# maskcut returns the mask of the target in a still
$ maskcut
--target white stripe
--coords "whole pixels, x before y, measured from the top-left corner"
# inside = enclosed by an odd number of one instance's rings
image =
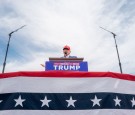
[[[16,78],[12,78],[0,79],[0,93],[20,92],[27,92],[46,93],[82,93],[101,92],[109,92],[122,93],[131,94],[135,94],[135,82],[133,81],[124,80],[120,80],[112,78],[52,78],[32,77],[14,77]]]
[[[100,110],[64,110],[66,111],[60,110],[49,110],[51,111],[47,110],[33,110],[35,111],[31,110],[19,110],[21,111],[17,110],[12,110],[0,111],[0,115],[128,115],[126,114],[131,115],[135,115],[135,110],[122,110],[118,109],[120,110],[113,109],[111,110],[104,109]]]

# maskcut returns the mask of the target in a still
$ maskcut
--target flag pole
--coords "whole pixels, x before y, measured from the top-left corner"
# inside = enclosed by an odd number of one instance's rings
[[[26,26],[25,24],[24,26],[22,26],[19,28],[9,33],[9,37],[7,47],[5,56],[3,66],[2,73],[4,73],[5,69],[7,56],[10,42],[10,40],[12,36],[12,34],[16,32]]]

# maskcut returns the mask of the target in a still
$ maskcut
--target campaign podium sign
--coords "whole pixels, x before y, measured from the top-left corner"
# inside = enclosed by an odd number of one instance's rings
[[[53,70],[68,71],[88,71],[88,64],[85,60],[83,63],[83,58],[50,58],[48,59],[50,60],[45,62],[46,68],[45,69],[46,71]]]

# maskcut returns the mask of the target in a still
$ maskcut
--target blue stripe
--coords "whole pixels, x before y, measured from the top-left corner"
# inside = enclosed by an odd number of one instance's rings
[[[135,106],[132,107],[132,105],[131,101],[135,95],[129,94],[112,93],[108,93],[104,92],[105,93],[98,92],[96,93],[12,93],[0,94],[0,100],[2,100],[2,102],[0,104],[0,110],[38,110],[79,110],[98,109],[135,109]],[[49,107],[45,106],[41,107],[42,103],[40,100],[43,100],[46,95],[48,100],[52,100],[53,101],[49,102]],[[19,94],[23,100],[24,99],[26,100],[22,103],[23,105],[23,107],[19,105],[15,107],[16,102],[15,101],[14,99],[18,99],[19,98]],[[92,103],[91,99],[94,99],[95,95],[96,95],[98,99],[103,99],[99,102],[100,104],[100,106],[97,105],[93,106],[93,101]],[[78,100],[74,103],[75,107],[71,106],[67,107],[68,103],[66,100],[69,100],[70,96],[72,96],[72,100]],[[122,106],[115,106],[115,101],[113,100],[117,97],[116,96],[121,100],[120,105]]]

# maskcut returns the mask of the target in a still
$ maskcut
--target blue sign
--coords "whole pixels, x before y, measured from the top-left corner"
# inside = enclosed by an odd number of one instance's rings
[[[88,71],[88,63],[86,62],[58,62],[46,61],[45,66],[46,64],[46,71],[49,70],[54,70],[69,71]]]

